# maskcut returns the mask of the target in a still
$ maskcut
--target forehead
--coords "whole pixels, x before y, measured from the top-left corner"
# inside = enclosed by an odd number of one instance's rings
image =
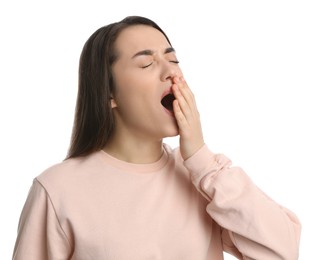
[[[126,28],[121,31],[117,38],[115,42],[115,47],[117,51],[118,51],[120,55],[133,55],[137,52],[148,49],[156,52],[157,51],[164,50],[170,46],[170,45],[165,36],[158,30],[150,26],[144,25],[134,25]]]

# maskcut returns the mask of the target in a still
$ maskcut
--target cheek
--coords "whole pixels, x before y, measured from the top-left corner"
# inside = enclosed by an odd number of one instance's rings
[[[117,105],[119,105],[119,107],[122,103],[126,103],[126,99],[127,100],[129,101],[129,97],[133,95],[134,91],[134,88],[130,86],[133,84],[132,80],[129,80],[123,73],[123,75],[115,77],[114,78],[114,97],[116,101]]]
[[[148,100],[154,99],[159,94],[155,92],[161,92],[160,87],[157,90],[157,85],[156,83],[158,80],[154,74],[155,73],[150,73],[139,68],[128,68],[116,67],[113,72],[115,89],[114,97],[118,106],[126,106],[126,107],[135,105],[137,106],[136,102],[140,103],[144,103]]]
[[[148,100],[151,100],[155,98],[155,94],[153,90],[150,85],[146,82],[145,81],[141,82],[134,82],[130,81],[132,82],[128,82],[124,85],[120,85],[116,86],[116,88],[115,99],[118,106],[119,107],[126,109],[135,109],[139,106],[143,104],[147,103]]]
[[[138,99],[144,97],[151,96],[154,91],[154,86],[156,85],[153,79],[142,74],[138,75],[135,74],[129,77],[124,77],[117,81],[115,86],[116,92],[116,96],[121,99],[125,97],[125,99]]]

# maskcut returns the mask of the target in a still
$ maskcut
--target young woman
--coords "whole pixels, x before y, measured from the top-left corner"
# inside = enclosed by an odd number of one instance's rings
[[[194,97],[182,74],[175,51],[165,33],[152,21],[146,18],[134,16],[98,29],[86,42],[81,55],[79,71],[79,86],[74,126],[70,148],[66,160],[49,168],[35,179],[22,212],[13,256],[14,260],[66,260],[145,259],[184,260],[223,259],[223,251],[227,252],[241,259],[273,260],[278,259],[294,260],[298,258],[299,240],[301,227],[296,215],[267,197],[250,179],[241,168],[231,166],[230,160],[223,155],[212,153],[204,142],[198,113]],[[180,145],[178,149],[172,149],[163,142],[164,137],[180,135]]]

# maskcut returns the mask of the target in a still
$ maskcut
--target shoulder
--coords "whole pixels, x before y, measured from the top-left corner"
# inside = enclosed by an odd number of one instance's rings
[[[84,157],[73,158],[65,160],[59,163],[53,165],[44,170],[41,174],[36,177],[36,180],[43,186],[47,189],[60,187],[60,188],[69,186],[77,179],[84,175],[88,174],[92,170],[97,167],[95,163],[99,161],[99,152],[96,152]]]

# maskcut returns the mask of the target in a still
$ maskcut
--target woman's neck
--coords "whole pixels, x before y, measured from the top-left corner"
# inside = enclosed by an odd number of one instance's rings
[[[130,163],[141,164],[153,163],[159,160],[162,156],[163,152],[162,140],[156,141],[149,141],[125,138],[121,138],[113,136],[107,143],[103,150],[110,155],[120,160],[125,161]]]

